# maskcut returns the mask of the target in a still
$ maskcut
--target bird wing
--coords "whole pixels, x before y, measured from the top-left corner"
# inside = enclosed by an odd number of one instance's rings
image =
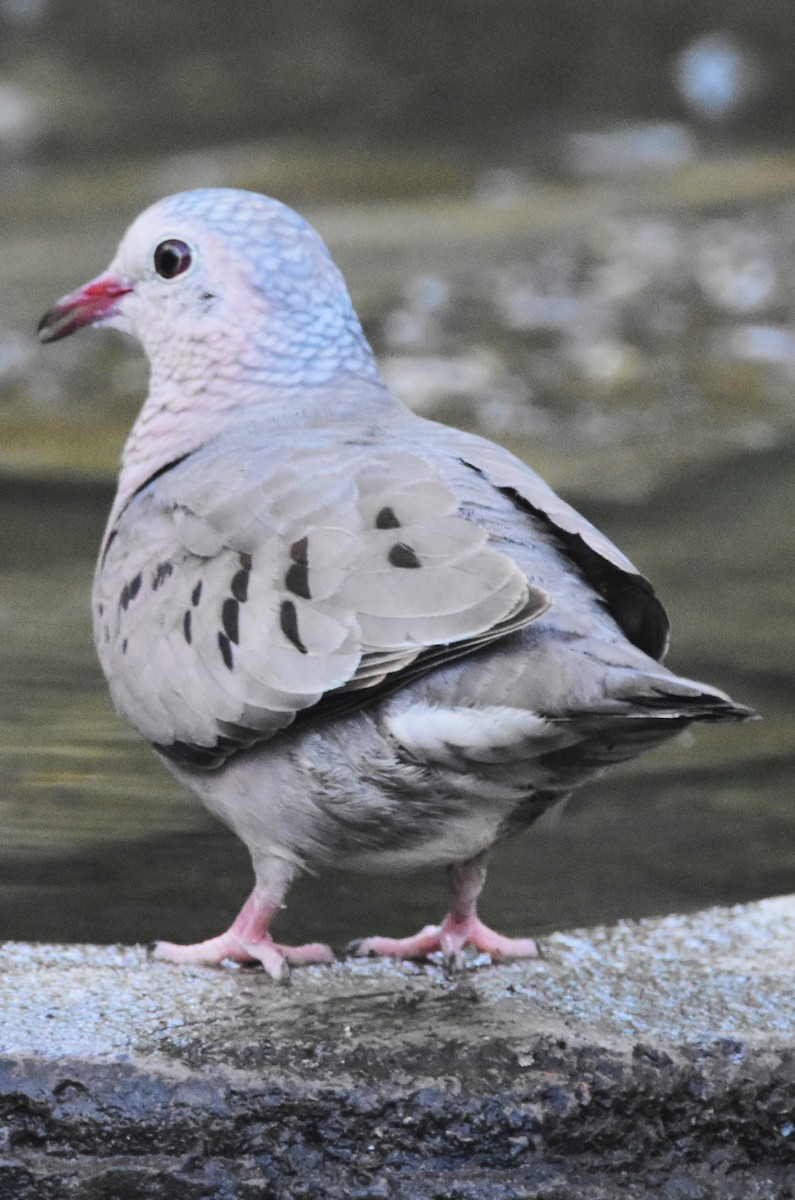
[[[520,510],[540,524],[555,540],[559,548],[599,595],[628,640],[652,658],[662,661],[668,648],[670,625],[665,609],[648,581],[616,546],[578,512],[564,501],[527,465],[499,446],[476,436],[455,432],[458,459],[482,476]]]
[[[304,444],[281,454],[238,444],[233,455],[221,444],[205,448],[160,475],[133,498],[109,534],[96,579],[94,605],[96,642],[116,706],[157,748],[178,761],[200,766],[216,766],[237,748],[270,737],[326,697],[335,698],[415,675],[426,659],[429,669],[523,626],[548,609],[550,596],[531,585],[512,559],[489,545],[487,532],[459,514],[456,496],[429,459],[408,451],[345,445]]]

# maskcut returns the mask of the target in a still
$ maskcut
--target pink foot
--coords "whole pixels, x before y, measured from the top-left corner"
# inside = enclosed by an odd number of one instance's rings
[[[319,943],[313,943],[295,947],[275,943],[267,929],[276,907],[270,898],[255,888],[228,931],[221,935],[202,942],[186,945],[162,941],[156,943],[152,952],[153,958],[166,962],[217,965],[226,959],[241,963],[259,962],[271,977],[278,980],[283,976],[285,964],[330,963],[335,961],[335,956],[330,947]]]
[[[285,963],[292,965],[335,962],[335,955],[329,946],[319,943],[314,943],[297,946],[287,946],[275,943],[268,934],[259,939],[237,937],[230,928],[226,933],[199,943],[185,945],[164,941],[156,942],[152,952],[152,958],[173,963],[188,963],[208,965],[219,965],[226,959],[240,963],[259,962],[270,976],[278,981],[284,973]]]
[[[457,967],[463,966],[463,948],[470,945],[497,958],[520,958],[535,957],[538,952],[536,944],[531,938],[507,938],[489,929],[474,913],[462,920],[455,919],[452,914],[448,914],[441,926],[426,926],[416,936],[399,939],[380,937],[372,937],[362,940],[355,949],[356,956],[376,955],[405,958],[426,958],[432,953],[441,951],[446,962]]]

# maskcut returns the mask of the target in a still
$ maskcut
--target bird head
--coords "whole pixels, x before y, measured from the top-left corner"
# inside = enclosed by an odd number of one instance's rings
[[[138,338],[159,373],[173,380],[198,375],[206,378],[213,363],[231,374],[244,371],[286,384],[321,382],[346,369],[371,376],[375,369],[371,352],[352,307],[345,283],[321,238],[303,218],[282,203],[264,196],[236,189],[216,188],[183,192],[160,201],[143,212],[127,230],[107,271],[61,299],[44,316],[38,328],[42,342],[56,341],[87,325],[115,327]]]

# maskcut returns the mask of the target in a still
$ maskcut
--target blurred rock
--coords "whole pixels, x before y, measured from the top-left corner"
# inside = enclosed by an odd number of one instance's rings
[[[697,156],[697,146],[694,136],[685,125],[673,122],[648,122],[623,123],[601,131],[571,133],[564,139],[563,148],[564,161],[569,170],[577,176],[595,177],[619,174],[635,174],[649,171],[678,169],[694,161]]]
[[[436,405],[451,399],[471,399],[488,394],[499,385],[505,369],[500,357],[485,348],[476,348],[471,353],[454,356],[429,355],[421,356],[394,356],[383,359],[381,363],[382,374],[387,384],[402,399],[418,412],[427,412]]]
[[[724,338],[719,339],[719,345],[724,352],[743,360],[786,367],[790,373],[795,373],[795,330],[789,327],[768,325],[743,325],[732,328]]]
[[[450,282],[438,276],[428,275],[418,275],[410,279],[405,289],[406,302],[412,311],[420,313],[442,313],[449,308],[452,295]]]
[[[707,223],[698,233],[695,269],[697,282],[704,296],[720,309],[736,314],[756,313],[769,308],[779,299],[779,258],[772,240],[766,233],[735,220],[723,219]]]
[[[396,350],[428,351],[438,349],[441,341],[441,330],[438,320],[435,316],[405,308],[399,308],[387,313],[382,322],[382,333],[387,346]]]
[[[746,112],[764,91],[765,65],[762,58],[752,47],[730,31],[715,31],[696,38],[678,54],[674,62],[673,73],[676,87],[687,108],[699,119],[717,124],[730,121]]]
[[[388,347],[400,350],[430,351],[440,349],[443,339],[440,317],[450,309],[452,290],[448,281],[440,277],[431,275],[418,275],[410,278],[404,289],[403,305],[387,313],[382,322],[382,333]]]
[[[476,179],[473,188],[473,197],[477,203],[494,208],[508,208],[521,203],[526,197],[532,186],[530,178],[522,171],[512,167],[497,167],[483,171]]]
[[[473,415],[473,423],[478,431],[491,438],[499,440],[521,438],[533,444],[540,439],[553,437],[556,429],[556,423],[548,412],[530,402],[530,393],[528,388],[524,394],[518,389],[514,392],[502,390],[480,400]]]
[[[573,296],[541,294],[529,280],[526,284],[517,282],[501,287],[495,299],[495,305],[503,322],[508,328],[516,330],[558,330],[568,328],[577,316],[580,305],[578,298]]]
[[[590,240],[599,260],[592,274],[593,288],[609,300],[623,301],[652,286],[674,284],[687,268],[686,243],[681,231],[671,220],[637,218],[633,219],[612,219],[597,226]]]
[[[530,264],[513,266],[497,272],[494,277],[493,304],[501,323],[510,329],[520,331],[554,331],[568,328],[577,317],[581,301],[575,293],[576,256],[571,249],[566,251],[559,248],[551,251]]]
[[[638,349],[616,338],[605,337],[593,340],[573,339],[568,348],[569,357],[582,377],[589,382],[604,389],[611,390],[636,383],[643,374],[643,361]]]

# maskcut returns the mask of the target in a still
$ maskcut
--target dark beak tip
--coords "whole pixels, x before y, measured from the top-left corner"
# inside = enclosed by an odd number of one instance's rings
[[[58,335],[55,326],[55,318],[51,309],[42,317],[37,326],[36,332],[39,342],[43,344],[56,340]]]
[[[133,289],[126,280],[108,272],[94,279],[75,292],[61,298],[42,316],[37,328],[37,335],[40,342],[44,344],[59,340],[88,325],[101,323],[116,312],[118,301]]]
[[[45,344],[59,340],[67,336],[86,323],[76,306],[57,303],[43,315],[37,327],[37,336],[40,343]]]

